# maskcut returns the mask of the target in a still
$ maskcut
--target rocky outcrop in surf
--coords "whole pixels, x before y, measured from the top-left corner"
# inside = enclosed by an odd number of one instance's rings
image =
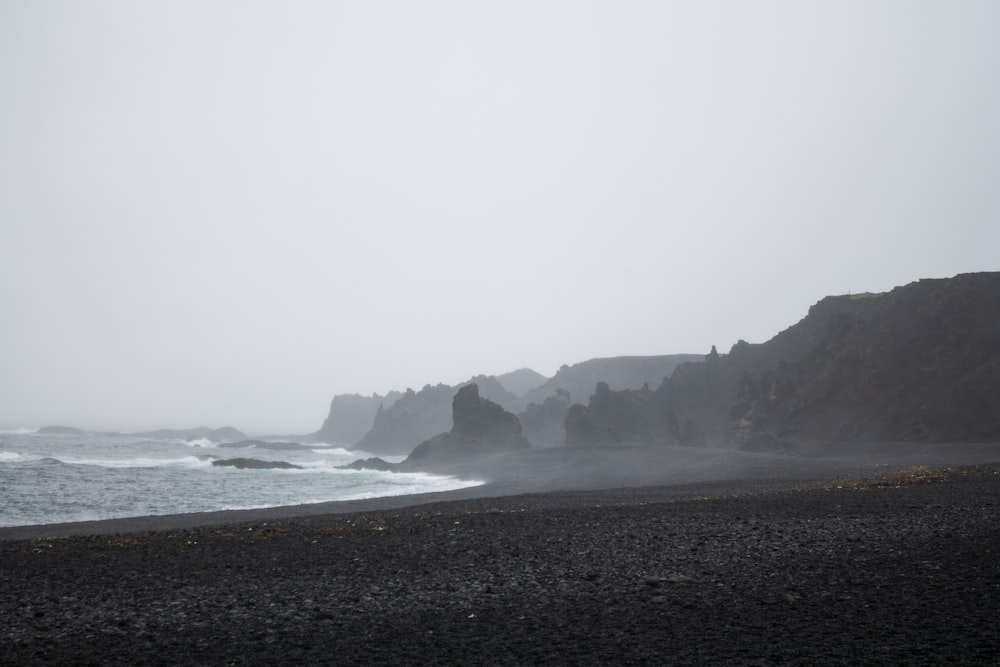
[[[303,469],[303,467],[283,461],[268,461],[250,458],[235,458],[231,459],[224,459],[211,461],[213,466],[224,467],[234,467],[240,469]]]

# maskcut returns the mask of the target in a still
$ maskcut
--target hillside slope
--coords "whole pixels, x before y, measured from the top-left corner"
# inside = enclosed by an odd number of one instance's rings
[[[728,354],[710,354],[700,362],[683,364],[656,389],[617,391],[603,387],[586,405],[574,405],[565,418],[568,444],[631,442],[698,444],[734,444],[751,448],[781,448],[796,440],[933,441],[971,441],[1000,440],[1000,273],[977,273],[915,282],[886,293],[828,297],[815,304],[804,319],[763,344],[737,343]]]

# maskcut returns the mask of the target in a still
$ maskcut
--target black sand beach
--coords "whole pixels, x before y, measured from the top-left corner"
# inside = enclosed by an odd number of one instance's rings
[[[439,499],[416,497],[210,515],[187,515],[56,526],[0,529],[0,663],[16,664],[1000,664],[1000,464],[949,466],[933,460],[853,463],[821,468],[806,463],[766,465],[752,458],[718,478],[688,462],[693,481],[601,489],[578,459],[571,467],[578,489],[539,493],[538,484],[568,487],[569,471],[523,481],[526,493],[510,477]],[[648,484],[647,476],[636,470],[626,482]]]

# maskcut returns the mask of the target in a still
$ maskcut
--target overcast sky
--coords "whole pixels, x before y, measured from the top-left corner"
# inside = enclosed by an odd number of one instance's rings
[[[1000,268],[1000,3],[994,0],[589,2],[43,1],[0,2],[0,420],[6,428],[57,423],[93,428],[233,426],[252,432],[316,431],[334,394],[384,392],[530,367],[549,376],[561,365],[604,356],[725,351],[739,339],[760,343],[802,318],[823,295],[885,290],[921,278]]]

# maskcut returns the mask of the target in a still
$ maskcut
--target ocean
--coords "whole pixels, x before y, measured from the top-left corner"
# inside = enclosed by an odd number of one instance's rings
[[[0,433],[0,527],[235,509],[247,509],[449,490],[477,485],[481,482],[431,474],[344,470],[335,467],[372,454],[324,444],[311,444],[302,449],[228,448],[206,440],[163,439],[117,434],[44,434],[23,429]],[[211,465],[214,459],[251,458],[264,461],[285,461],[302,469],[245,469]],[[382,457],[393,462],[404,458]]]

